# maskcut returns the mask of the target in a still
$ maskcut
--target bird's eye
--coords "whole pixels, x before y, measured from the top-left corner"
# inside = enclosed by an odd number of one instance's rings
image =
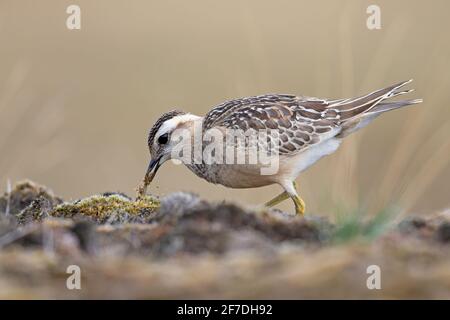
[[[162,135],[158,138],[158,143],[162,145],[167,143],[168,141],[168,133],[166,133]]]

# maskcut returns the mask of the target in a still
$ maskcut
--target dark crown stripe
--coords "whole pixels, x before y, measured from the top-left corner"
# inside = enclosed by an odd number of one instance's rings
[[[185,114],[185,112],[177,110],[173,110],[163,114],[155,123],[151,129],[149,133],[148,140],[148,144],[149,146],[153,145],[154,140],[156,134],[163,124],[164,123],[169,120],[179,115],[181,115]]]

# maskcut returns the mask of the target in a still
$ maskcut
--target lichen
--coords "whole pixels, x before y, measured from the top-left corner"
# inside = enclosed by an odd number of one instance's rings
[[[70,203],[64,203],[57,206],[49,214],[50,216],[67,218],[82,217],[90,218],[100,223],[131,222],[135,221],[142,222],[147,222],[152,215],[159,206],[159,201],[151,196],[144,196],[134,201],[118,194],[110,195],[96,195]]]

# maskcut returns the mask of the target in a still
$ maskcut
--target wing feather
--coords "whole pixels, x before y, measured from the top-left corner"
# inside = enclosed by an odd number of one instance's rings
[[[203,124],[204,130],[215,127],[221,127],[244,130],[277,130],[279,137],[279,153],[284,154],[296,154],[315,144],[338,135],[346,123],[369,112],[384,100],[390,98],[410,92],[411,90],[399,91],[397,90],[411,82],[411,79],[370,93],[356,98],[331,100],[284,94],[272,94],[249,97],[227,101],[215,107],[205,116]]]

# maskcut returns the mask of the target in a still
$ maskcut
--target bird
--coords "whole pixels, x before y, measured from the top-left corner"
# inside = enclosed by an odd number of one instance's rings
[[[266,203],[265,207],[272,207],[290,198],[294,204],[296,214],[303,216],[305,212],[305,202],[299,195],[296,180],[299,174],[323,157],[336,151],[344,138],[365,126],[385,112],[420,103],[422,99],[394,101],[389,99],[412,92],[401,88],[410,83],[411,79],[372,92],[358,97],[342,99],[324,99],[300,95],[282,94],[268,94],[230,100],[215,106],[204,117],[178,110],[169,111],[160,116],[149,131],[147,142],[151,158],[142,184],[138,189],[138,197],[143,195],[161,165],[170,159],[177,159],[173,152],[177,141],[175,134],[177,130],[184,130],[194,135],[195,128],[199,128],[201,137],[206,136],[212,130],[223,132],[227,130],[269,130],[278,134],[278,170],[272,174],[261,174],[262,164],[258,161],[252,164],[240,163],[208,163],[201,159],[196,162],[192,154],[184,163],[193,173],[209,182],[232,188],[253,188],[276,184],[280,185],[284,191]],[[266,148],[271,143],[270,139],[265,141]],[[185,139],[191,144],[193,139]],[[238,143],[233,140],[227,144]]]

